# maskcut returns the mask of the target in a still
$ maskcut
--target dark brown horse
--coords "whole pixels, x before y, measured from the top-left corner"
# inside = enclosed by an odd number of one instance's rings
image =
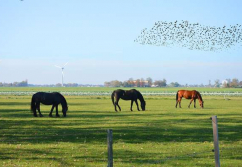
[[[111,96],[112,101],[115,108],[116,113],[117,111],[116,107],[117,105],[119,109],[121,112],[121,109],[118,103],[120,99],[120,98],[124,100],[131,100],[131,106],[130,110],[132,111],[132,106],[134,101],[135,102],[137,106],[137,108],[140,112],[137,100],[138,98],[140,101],[142,110],[144,111],[145,109],[146,102],[145,102],[143,97],[141,93],[135,89],[127,90],[118,89],[114,91],[113,92]],[[114,100],[115,97],[115,102]]]
[[[61,104],[62,106],[62,110],[64,117],[66,117],[66,113],[68,109],[67,103],[65,98],[64,97],[64,96],[57,92],[50,93],[42,92],[37,92],[32,96],[31,105],[31,110],[33,113],[35,117],[37,117],[37,113],[36,110],[38,110],[39,114],[40,117],[44,117],[43,116],[40,111],[40,103],[44,104],[45,105],[52,105],[51,112],[50,110],[49,116],[52,117],[52,113],[55,107],[56,109],[56,117],[59,117],[58,110],[58,105]]]
[[[179,101],[179,106],[181,109],[181,101],[183,97],[187,99],[191,99],[190,104],[188,106],[189,109],[192,102],[193,100],[194,102],[194,108],[196,108],[196,99],[198,99],[200,104],[200,107],[204,108],[203,107],[204,100],[203,102],[201,94],[198,91],[194,90],[190,91],[186,90],[179,90],[176,95],[176,106],[175,106],[177,109],[177,105]]]

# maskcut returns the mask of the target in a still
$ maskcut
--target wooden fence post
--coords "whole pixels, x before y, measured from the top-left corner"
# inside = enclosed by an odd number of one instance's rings
[[[217,116],[212,116],[211,119],[212,119],[213,133],[214,145],[215,161],[215,167],[220,167],[219,151],[219,146],[218,131],[217,120]]]
[[[113,142],[112,129],[108,129],[107,132],[108,132],[107,137],[108,151],[108,166],[106,167],[113,167],[113,147],[112,146]]]

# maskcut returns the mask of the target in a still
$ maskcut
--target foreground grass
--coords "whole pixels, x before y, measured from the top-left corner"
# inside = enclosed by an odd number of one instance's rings
[[[147,107],[147,111],[137,111],[135,104],[133,112],[129,111],[130,102],[124,101],[120,101],[122,112],[115,113],[109,97],[98,97],[66,96],[69,106],[68,117],[52,118],[47,117],[51,106],[41,106],[42,113],[46,117],[40,118],[34,118],[29,110],[30,96],[1,96],[0,99],[0,166],[107,166],[107,135],[106,130],[112,128],[113,132],[114,143],[113,147],[114,151],[114,165],[122,167],[139,166],[182,166],[186,167],[203,166],[214,166],[214,154],[211,150],[213,149],[212,122],[209,118],[213,115],[218,115],[221,166],[233,167],[242,166],[242,119],[241,112],[242,106],[242,97],[231,97],[229,101],[219,97],[204,97],[205,105],[205,109],[201,109],[187,108],[189,100],[183,100],[181,109],[175,109],[175,99],[172,97],[146,97]]]

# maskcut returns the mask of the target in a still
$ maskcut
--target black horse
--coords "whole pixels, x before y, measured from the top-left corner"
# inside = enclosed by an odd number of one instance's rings
[[[140,112],[138,104],[137,99],[139,99],[141,103],[141,107],[144,112],[145,108],[146,102],[145,102],[143,97],[141,93],[135,89],[127,90],[118,89],[114,91],[113,92],[111,96],[112,101],[115,108],[116,113],[117,111],[116,107],[117,105],[119,109],[121,112],[121,109],[118,103],[120,98],[124,100],[131,100],[131,106],[130,110],[132,111],[132,107],[134,100],[137,106],[137,108]],[[114,100],[115,97],[115,102]]]
[[[36,92],[32,97],[31,106],[31,110],[36,118],[37,116],[36,108],[38,110],[39,114],[40,117],[44,117],[43,116],[40,111],[40,103],[44,104],[45,105],[52,105],[51,112],[50,110],[49,116],[52,117],[52,113],[54,109],[55,106],[56,108],[56,117],[59,117],[58,110],[58,105],[61,104],[62,106],[62,108],[63,116],[66,117],[66,113],[68,109],[67,103],[65,99],[61,94],[57,92],[50,93],[40,92]]]

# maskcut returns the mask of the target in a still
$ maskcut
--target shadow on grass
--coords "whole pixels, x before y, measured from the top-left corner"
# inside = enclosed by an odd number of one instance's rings
[[[30,111],[15,109],[17,110],[0,110],[0,113],[7,113],[8,115],[1,118],[4,118],[18,117],[18,120],[14,119],[14,120],[9,119],[5,120],[0,118],[1,130],[0,139],[2,143],[43,143],[66,142],[72,142],[76,143],[85,141],[92,142],[97,142],[106,140],[106,129],[113,129],[114,141],[120,141],[128,143],[160,142],[202,142],[207,141],[211,142],[213,140],[211,119],[204,119],[204,114],[192,113],[190,115],[186,112],[186,118],[181,119],[170,117],[166,119],[162,119],[163,114],[151,114],[147,113],[143,114],[137,114],[137,112],[128,112],[122,115],[118,113],[110,112],[111,113],[92,111],[75,112],[64,118],[63,117],[57,118],[50,118],[46,116],[42,118],[34,118],[30,112]],[[241,115],[232,115],[238,118],[238,120],[231,118],[223,118],[228,115],[224,115],[220,115],[219,123],[219,133],[220,141],[237,141],[241,140],[241,134],[242,124],[237,124],[241,119]],[[189,119],[190,116],[202,117],[202,119]],[[157,121],[156,117],[161,117],[161,119]],[[148,114],[151,119],[146,119]],[[235,124],[231,125],[233,121]]]

